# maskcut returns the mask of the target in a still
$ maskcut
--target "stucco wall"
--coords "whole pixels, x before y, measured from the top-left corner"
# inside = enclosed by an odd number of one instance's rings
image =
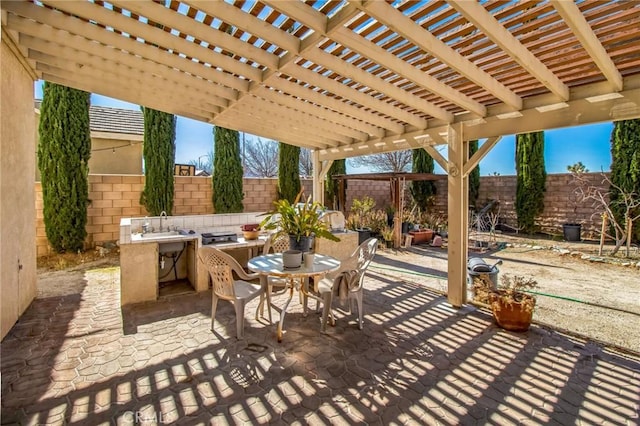
[[[94,174],[124,174],[139,175],[143,173],[142,166],[142,154],[143,146],[140,141],[108,139],[98,138],[92,137],[92,150],[91,157],[89,161],[89,173]]]
[[[33,177],[35,173],[35,142],[34,137],[35,127],[33,99],[33,81],[3,39],[1,43],[0,60],[2,67],[0,78],[0,121],[1,125],[0,140],[0,289],[0,309],[1,315],[0,328],[1,338],[5,336],[36,295],[36,261],[35,230],[33,224],[35,220],[35,195]]]

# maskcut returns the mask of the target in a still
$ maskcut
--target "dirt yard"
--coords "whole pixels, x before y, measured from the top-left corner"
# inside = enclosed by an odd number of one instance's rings
[[[592,244],[584,243],[580,244],[512,238],[504,238],[509,245],[505,248],[484,253],[472,252],[468,256],[484,258],[487,263],[493,264],[500,260],[504,261],[499,267],[499,275],[507,274],[535,277],[539,284],[537,306],[534,313],[534,322],[562,331],[583,336],[597,342],[640,353],[640,259],[636,254],[631,260],[615,259],[595,256],[593,251],[598,249]],[[407,250],[388,250],[380,252],[371,268],[373,272],[414,282],[446,293],[447,249],[419,245]],[[470,290],[467,298],[472,297]]]
[[[640,271],[638,253],[629,261],[617,259],[610,263],[611,259],[594,257],[595,245],[534,240],[512,237],[505,237],[508,246],[503,249],[479,253],[470,252],[470,257],[483,257],[490,265],[502,259],[499,276],[506,273],[534,277],[539,283],[539,294],[534,320],[541,325],[589,338],[596,342],[640,353]],[[87,280],[119,280],[119,261],[117,248],[106,253],[99,251],[76,255],[55,256],[39,261],[38,297],[47,297],[80,293]],[[370,273],[417,283],[442,292],[446,293],[447,251],[442,248],[432,248],[426,245],[419,245],[405,250],[380,250],[370,268]]]

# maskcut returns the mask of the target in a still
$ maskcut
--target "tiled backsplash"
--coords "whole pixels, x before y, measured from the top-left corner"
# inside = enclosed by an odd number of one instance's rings
[[[233,232],[237,234],[242,234],[240,226],[246,224],[260,223],[264,218],[260,213],[237,213],[233,214],[218,214],[202,215],[174,216],[162,217],[162,223],[163,231],[166,231],[168,226],[172,230],[176,229],[181,230],[193,230],[197,232]],[[131,233],[141,233],[143,223],[149,223],[154,230],[159,232],[160,224],[160,217],[135,218],[122,218],[120,224],[120,244],[126,244],[131,243]]]

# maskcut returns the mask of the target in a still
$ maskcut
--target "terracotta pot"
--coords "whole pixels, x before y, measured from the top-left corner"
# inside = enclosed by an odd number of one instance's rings
[[[506,330],[518,332],[523,332],[528,330],[532,321],[533,309],[527,311],[521,302],[506,302],[494,293],[491,297],[491,304],[493,315],[498,325]],[[535,300],[532,301],[535,305]]]

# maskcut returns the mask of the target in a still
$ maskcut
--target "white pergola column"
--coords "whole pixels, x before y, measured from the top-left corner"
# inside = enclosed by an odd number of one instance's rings
[[[324,188],[324,180],[333,162],[333,160],[320,161],[319,150],[313,150],[311,153],[312,158],[313,174],[312,193],[314,201],[324,205],[324,197],[325,193]]]
[[[448,146],[448,301],[455,307],[461,307],[466,301],[466,272],[468,241],[468,178],[463,172],[465,163],[468,157],[468,143],[463,140],[462,125],[448,126],[447,138]]]

